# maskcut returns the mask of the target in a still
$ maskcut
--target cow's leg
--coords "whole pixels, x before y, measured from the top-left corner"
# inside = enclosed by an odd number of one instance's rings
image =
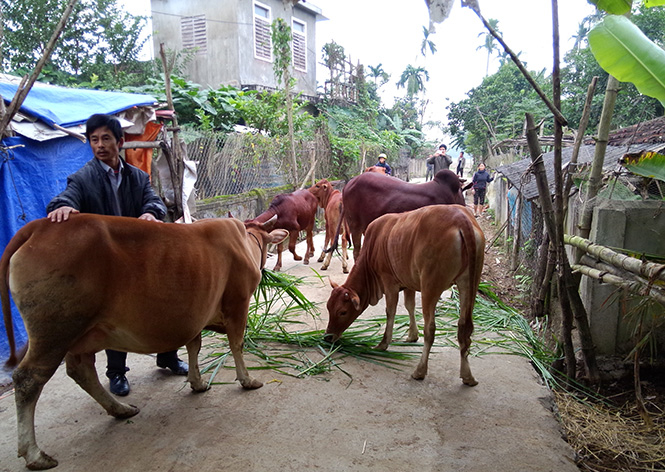
[[[224,306],[223,311],[231,315],[225,317],[226,321],[226,331],[231,351],[235,362],[237,379],[244,389],[254,389],[262,387],[263,383],[255,379],[250,376],[245,364],[243,356],[243,349],[244,335],[248,313],[249,301],[246,301],[243,306],[237,302]]]
[[[478,384],[472,374],[468,360],[468,356],[471,342],[471,335],[474,329],[472,314],[475,301],[476,290],[473,290],[470,285],[466,283],[466,279],[457,283],[458,285],[460,300],[460,316],[458,322],[458,330],[457,337],[460,350],[460,376],[464,384],[470,386],[474,386]]]
[[[406,289],[404,291],[404,303],[409,315],[409,329],[407,338],[405,342],[415,342],[418,340],[419,334],[417,325],[415,317],[415,291]]]
[[[309,259],[314,256],[315,252],[313,240],[313,222],[312,225],[306,229],[307,251],[304,260],[304,264],[309,264]]]
[[[120,402],[105,389],[100,382],[95,367],[95,353],[76,355],[68,353],[65,358],[67,374],[84,390],[105,409],[108,414],[119,419],[125,419],[133,416],[139,413],[139,409],[134,406]]]
[[[362,234],[359,230],[358,232],[352,231],[351,234],[351,238],[353,246],[353,251],[354,261],[357,261],[360,254],[361,246]]]
[[[428,359],[434,339],[436,326],[435,323],[435,311],[437,302],[441,293],[442,292],[434,293],[427,291],[422,291],[423,318],[424,322],[424,343],[421,358],[415,370],[412,374],[412,378],[419,380],[425,379],[428,369]]]
[[[283,242],[282,242],[277,245],[277,261],[273,269],[274,271],[279,272],[282,266],[282,258]]]
[[[198,361],[198,357],[201,346],[201,335],[200,333],[192,340],[186,344],[188,355],[189,370],[187,379],[190,383],[191,387],[194,392],[202,392],[208,390],[209,387],[207,382],[203,381],[201,377]]]
[[[386,294],[386,310],[387,320],[384,335],[380,343],[376,347],[377,350],[386,350],[391,342],[392,338],[395,317],[399,294],[399,290],[389,290]]]
[[[342,234],[342,263],[343,273],[348,273],[348,254],[347,250],[348,244],[348,240],[346,234]]]
[[[289,251],[293,254],[293,258],[297,261],[302,260],[302,257],[298,256],[296,252],[296,248],[297,240],[299,233],[299,231],[290,231],[289,234],[289,243],[288,247]]]
[[[34,424],[35,408],[44,385],[52,376],[56,370],[63,355],[60,355],[58,359],[44,367],[32,367],[30,362],[26,362],[27,358],[15,369],[12,376],[15,389],[15,400],[17,412],[18,456],[25,459],[27,467],[32,470],[44,470],[58,466],[58,461],[43,452],[36,443]]]

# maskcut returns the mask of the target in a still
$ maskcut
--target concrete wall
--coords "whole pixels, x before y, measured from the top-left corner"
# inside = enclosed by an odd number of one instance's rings
[[[589,239],[600,245],[627,249],[638,254],[644,253],[665,255],[665,209],[662,202],[654,201],[615,201],[601,200],[594,209],[592,231]],[[627,354],[632,348],[631,333],[632,329],[625,316],[636,304],[626,302],[623,293],[614,286],[600,283],[587,277],[582,277],[581,294],[589,315],[593,338],[597,348],[597,353],[602,355]],[[660,349],[665,345],[665,330],[661,329],[657,337]],[[661,311],[658,316],[665,316]]]
[[[254,58],[254,0],[225,0],[221,2],[211,2],[207,0],[151,0],[153,24],[153,43],[156,57],[159,56],[160,43],[164,43],[166,48],[180,52],[183,46],[180,28],[180,18],[184,16],[193,16],[205,14],[207,29],[207,52],[203,54],[196,54],[187,69],[187,78],[205,88],[209,87],[216,88],[222,85],[231,85],[237,87],[244,85],[260,85],[273,88],[277,86],[272,62]],[[316,96],[316,16],[308,10],[297,6],[293,9],[287,8],[281,0],[260,0],[260,3],[271,9],[272,20],[281,16],[290,27],[293,16],[306,24],[307,38],[307,73],[293,70],[293,75],[297,80],[295,91],[301,91],[307,95]]]
[[[209,201],[198,201],[196,204],[196,210],[193,216],[198,219],[209,218],[227,218],[229,211],[236,218],[241,220],[252,219],[267,209],[270,203],[277,194],[293,192],[293,188],[281,187],[265,190],[254,190],[242,194],[225,196],[213,199]]]

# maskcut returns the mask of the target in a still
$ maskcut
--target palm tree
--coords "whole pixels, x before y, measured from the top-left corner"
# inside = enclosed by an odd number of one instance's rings
[[[429,73],[424,67],[415,67],[408,65],[402,74],[397,84],[398,88],[406,86],[407,96],[411,98],[420,92],[425,90],[424,82],[429,80]]]
[[[429,39],[431,32],[427,27],[423,26],[423,34],[424,38],[421,44],[421,53],[424,58],[426,56],[426,52],[428,48],[433,55],[437,49],[435,43]]]
[[[487,49],[486,77],[488,75],[489,65],[489,61],[492,54],[497,49],[496,41],[489,31],[483,33],[479,33],[477,37],[484,37],[484,44],[478,46],[476,50]],[[494,19],[489,19],[488,22],[493,30],[500,34],[498,27],[498,20]]]
[[[374,79],[374,82],[378,89],[377,79],[381,78],[381,85],[385,84],[390,78],[390,74],[387,73],[383,68],[381,63],[374,67],[368,66],[370,72],[368,75]]]

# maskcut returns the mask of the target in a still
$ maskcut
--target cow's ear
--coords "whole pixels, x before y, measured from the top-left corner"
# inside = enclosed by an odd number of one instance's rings
[[[234,218],[234,217],[231,212],[232,211],[228,211],[228,218]]]
[[[289,235],[289,231],[282,229],[276,229],[272,231],[269,233],[271,239],[270,242],[274,244],[278,244],[285,240]]]
[[[359,296],[355,293],[352,292],[351,299],[351,301],[355,309],[355,310],[360,311],[360,301]]]
[[[329,277],[329,282],[332,288],[334,289],[340,286],[336,283]]]

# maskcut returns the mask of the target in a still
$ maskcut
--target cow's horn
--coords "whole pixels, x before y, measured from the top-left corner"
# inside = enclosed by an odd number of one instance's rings
[[[276,223],[278,217],[275,213],[275,215],[265,222],[262,226],[264,230],[269,231],[273,229],[275,223]]]

